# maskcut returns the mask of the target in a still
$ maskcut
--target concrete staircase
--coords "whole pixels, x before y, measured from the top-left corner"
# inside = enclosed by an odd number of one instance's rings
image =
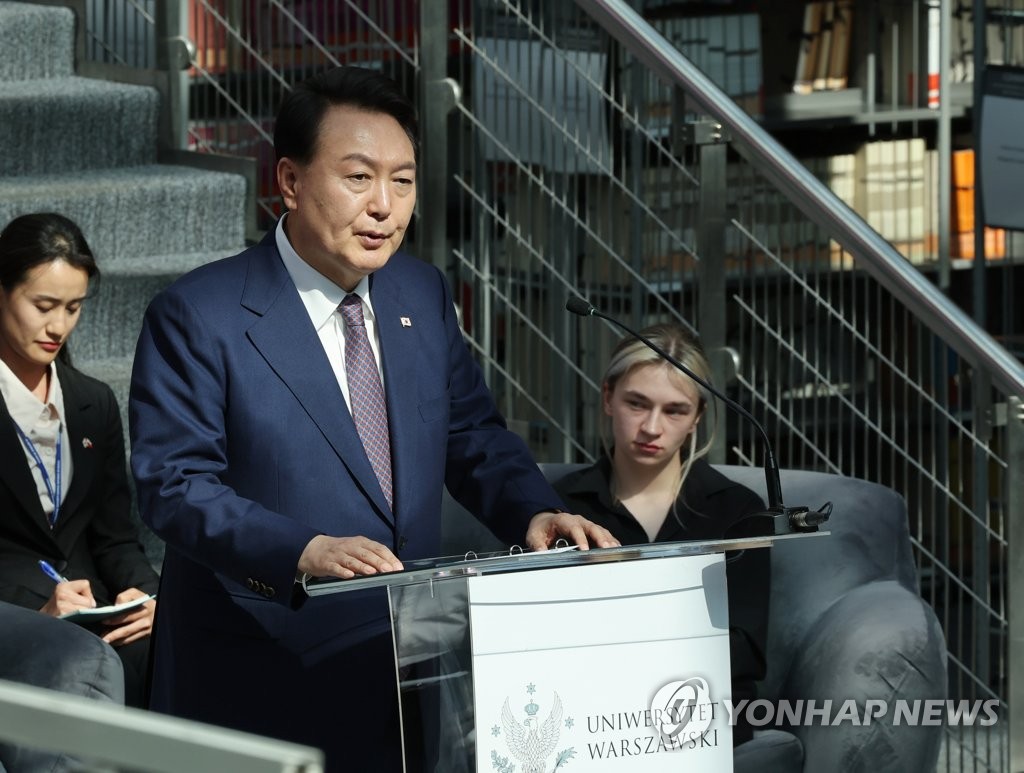
[[[38,211],[56,211],[69,217],[81,227],[101,269],[101,280],[84,307],[82,320],[72,337],[70,347],[76,367],[112,385],[125,418],[132,356],[146,305],[157,291],[191,268],[238,251],[244,246],[246,183],[241,176],[157,163],[159,96],[155,89],[76,77],[73,62],[75,19],[70,9],[0,0],[0,157],[0,228],[17,215]],[[160,546],[148,538],[147,547],[155,560],[161,552]]]

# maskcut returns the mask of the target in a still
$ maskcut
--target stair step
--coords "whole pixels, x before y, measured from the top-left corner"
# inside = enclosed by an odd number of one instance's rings
[[[33,212],[54,211],[65,215],[78,223],[101,265],[110,260],[128,259],[157,254],[228,251],[244,242],[245,179],[238,175],[167,165],[146,165],[105,170],[81,171],[58,175],[37,175],[0,178],[0,223],[6,223],[18,215]]]
[[[72,11],[67,8],[0,1],[0,81],[38,79],[70,76],[73,72],[73,62],[75,19]]]
[[[122,419],[127,427],[127,411],[128,395],[133,361],[131,357],[94,360],[83,358],[76,348],[70,350],[75,368],[108,384],[115,393],[122,413]]]
[[[18,151],[0,154],[0,176],[19,176],[37,174],[63,174],[78,170],[155,164],[159,93],[154,89],[77,77],[62,77],[45,80],[0,82],[0,147],[14,149]]]
[[[88,299],[83,309],[81,319],[73,334],[72,349],[74,355],[89,360],[106,360],[132,357],[146,308],[153,297],[178,277],[196,267],[241,251],[245,248],[241,244],[234,249],[210,253],[191,253],[99,261],[101,276],[96,292]]]

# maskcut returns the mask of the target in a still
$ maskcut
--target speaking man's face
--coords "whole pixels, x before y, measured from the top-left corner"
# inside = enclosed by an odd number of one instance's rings
[[[412,215],[416,199],[416,165],[413,145],[400,124],[391,115],[343,105],[328,108],[322,121],[314,154],[306,165],[284,157],[278,164],[278,182],[289,213],[285,223],[288,238],[298,255],[318,271],[346,290],[352,290],[362,277],[382,267],[400,246]]]

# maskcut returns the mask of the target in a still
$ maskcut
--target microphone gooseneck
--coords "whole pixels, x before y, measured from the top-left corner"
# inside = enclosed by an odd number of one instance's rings
[[[566,303],[566,311],[582,316],[596,316],[609,322],[643,343],[698,384],[706,389],[728,407],[742,416],[757,430],[761,438],[764,456],[764,466],[769,516],[784,516],[784,524],[789,530],[815,531],[818,524],[828,519],[831,509],[831,503],[824,506],[817,512],[810,512],[807,507],[787,508],[783,503],[779,469],[768,434],[762,425],[746,408],[717,389],[651,341],[618,320],[598,310],[591,304],[579,296],[570,296]],[[774,533],[782,533],[777,523]]]

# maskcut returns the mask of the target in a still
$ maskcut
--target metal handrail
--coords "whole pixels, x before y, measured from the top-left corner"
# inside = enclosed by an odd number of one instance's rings
[[[714,83],[623,0],[576,0],[577,4],[629,52],[669,82],[686,90],[690,98],[730,132],[737,148],[809,218],[862,260],[866,271],[904,305],[916,311],[921,320],[971,364],[990,373],[993,382],[1011,394],[1024,395],[1024,366],[905,259],[896,249],[821,182]]]
[[[0,740],[21,746],[73,755],[83,761],[78,770],[111,770],[109,764],[116,765],[114,769],[172,773],[183,770],[207,773],[323,773],[324,755],[319,749],[143,710],[0,679]]]

